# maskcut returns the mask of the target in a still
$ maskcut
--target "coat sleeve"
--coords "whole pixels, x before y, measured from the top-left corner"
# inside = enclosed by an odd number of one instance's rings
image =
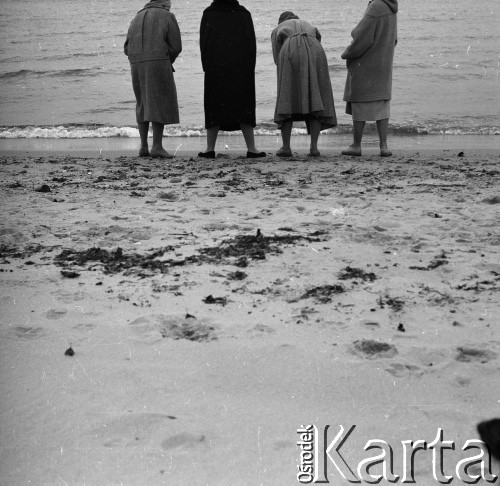
[[[129,39],[129,34],[127,31],[126,41],[125,39],[124,47],[124,51],[125,55],[129,56],[128,55],[128,51]]]
[[[171,64],[172,62],[172,65],[182,50],[182,43],[180,30],[176,19],[173,13],[170,17],[167,30],[167,36],[166,40],[168,47],[168,52]]]
[[[248,14],[247,27],[248,43],[249,63],[249,67],[255,70],[256,63],[257,49],[257,45],[255,31],[253,22],[252,18],[250,14]]]
[[[279,54],[283,43],[279,43],[278,39],[277,30],[279,29],[274,29],[271,35],[271,39],[273,55],[274,61],[277,66],[278,62],[278,60]]]
[[[200,47],[201,59],[203,71],[206,71],[206,59],[207,55],[208,35],[208,30],[206,18],[206,14],[204,13],[201,20],[200,27],[199,43]]]
[[[352,32],[353,39],[350,45],[344,51],[341,56],[342,59],[355,59],[360,57],[371,47],[375,40],[376,20],[372,17],[365,15],[358,25],[354,29]]]

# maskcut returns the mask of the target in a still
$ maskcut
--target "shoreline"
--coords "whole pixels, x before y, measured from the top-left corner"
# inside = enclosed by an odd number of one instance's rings
[[[84,154],[88,156],[98,156],[103,154],[116,156],[120,154],[129,156],[133,156],[138,151],[139,143],[139,138],[118,138],[68,139],[0,139],[0,153],[4,154],[35,153],[55,153]],[[458,151],[500,150],[500,137],[493,135],[419,135],[403,136],[399,135],[389,137],[389,146],[393,152],[454,150]],[[164,137],[164,147],[179,156],[187,156],[196,157],[197,153],[205,149],[206,137]],[[351,135],[322,135],[319,140],[319,149],[323,155],[337,155],[352,142]],[[246,150],[242,135],[232,136],[221,135],[217,140],[216,154],[225,153],[231,155],[245,154]],[[281,146],[281,138],[277,136],[256,136],[256,144],[259,149],[266,151],[273,155]],[[293,135],[292,140],[292,150],[301,155],[307,154],[309,141],[309,137],[305,135]],[[363,149],[364,155],[372,155],[378,153],[378,139],[376,135],[368,133],[363,140]]]

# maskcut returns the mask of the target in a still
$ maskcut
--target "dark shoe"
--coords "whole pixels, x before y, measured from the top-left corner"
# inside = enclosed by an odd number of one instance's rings
[[[215,151],[210,151],[206,152],[200,152],[198,153],[198,157],[212,159],[216,158],[215,157]]]
[[[380,156],[383,157],[388,157],[392,156],[392,152],[390,150],[386,149],[381,149],[380,152]]]
[[[267,153],[265,152],[260,152],[256,153],[247,151],[246,159],[247,158],[257,158],[266,157],[267,155]]]
[[[149,149],[147,148],[140,148],[139,153],[139,157],[150,157]]]

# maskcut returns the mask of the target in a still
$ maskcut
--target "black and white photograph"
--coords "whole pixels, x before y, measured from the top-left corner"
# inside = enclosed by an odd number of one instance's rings
[[[271,0],[0,0],[0,486],[288,486],[304,484],[402,484],[431,485],[500,484],[500,18],[499,0]]]

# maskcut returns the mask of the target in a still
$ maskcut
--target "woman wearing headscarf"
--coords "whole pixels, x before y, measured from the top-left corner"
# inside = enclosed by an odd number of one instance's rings
[[[237,0],[214,0],[211,5],[204,10],[200,27],[200,45],[202,66],[205,74],[204,91],[205,126],[207,130],[207,150],[199,153],[200,157],[215,158],[215,146],[219,130],[229,131],[242,130],[247,147],[247,158],[264,157],[267,153],[256,150],[253,130],[256,125],[255,75],[256,53],[256,40],[253,22],[250,12],[239,4]]]
[[[352,115],[353,121],[353,144],[341,154],[356,156],[361,155],[361,142],[366,121],[376,121],[379,135],[380,156],[392,156],[387,146],[387,137],[392,87],[392,76],[394,52],[397,41],[397,22],[398,0],[371,0],[363,18],[351,33],[352,41],[341,56],[346,62],[348,71],[343,100],[347,102],[346,113]]]
[[[282,13],[279,19],[278,25],[273,31],[271,37],[274,60],[277,66],[277,99],[274,120],[281,130],[283,145],[276,155],[283,157],[288,157],[292,155],[290,143],[293,121],[304,120],[311,137],[310,152],[311,157],[320,155],[317,145],[320,131],[337,125],[336,115],[326,54],[321,44],[321,36],[317,28],[297,16],[292,12],[288,11]]]
[[[130,25],[125,43],[124,50],[130,61],[133,88],[136,99],[136,117],[141,141],[140,156],[149,156],[161,158],[174,158],[163,148],[162,141],[164,125],[179,123],[179,114],[176,87],[173,75],[174,70],[172,65],[182,50],[181,34],[174,14],[170,12],[171,0],[151,0],[136,15]],[[153,129],[153,142],[151,152],[148,147],[148,134],[150,121]]]

